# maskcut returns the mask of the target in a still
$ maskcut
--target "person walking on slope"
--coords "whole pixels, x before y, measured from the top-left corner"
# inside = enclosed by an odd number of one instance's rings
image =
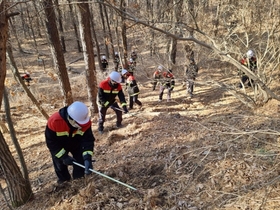
[[[105,71],[106,71],[108,66],[108,62],[106,58],[106,56],[102,56],[101,60],[102,70]]]
[[[157,85],[162,77],[162,68],[163,70],[162,66],[158,66],[158,67],[153,74],[153,90],[152,88],[153,92],[155,90]]]
[[[138,57],[137,53],[134,51],[132,51],[131,55],[131,59],[134,64],[135,68],[136,66],[136,61]]]
[[[135,77],[129,73],[126,69],[124,69],[122,70],[122,74],[126,80],[126,89],[128,93],[129,97],[129,109],[133,109],[133,104],[135,103],[140,106],[141,109],[142,105],[141,100],[140,102],[138,98],[140,91],[136,81]]]
[[[128,72],[131,74],[129,75],[134,75],[134,72],[136,67],[134,62],[132,58],[131,57],[128,63]]]
[[[113,60],[115,67],[115,71],[118,71],[119,69],[120,57],[118,53],[119,52],[115,52],[114,61]]]
[[[162,77],[163,78],[160,82],[160,88],[159,101],[162,101],[164,90],[166,89],[168,90],[167,95],[167,101],[169,102],[171,99],[171,92],[173,91],[175,84],[175,79],[173,73],[172,75],[172,70],[169,69],[167,72],[163,72]]]
[[[240,63],[248,68],[253,72],[255,73],[255,72],[257,68],[257,58],[255,56],[253,51],[252,50],[248,50],[245,56],[241,59]],[[248,83],[248,86],[251,87],[253,85],[254,81],[248,77],[245,73],[242,73],[241,82],[239,85],[240,88],[242,88],[244,84]]]
[[[24,81],[27,86],[30,86],[30,82],[32,79],[29,72],[25,72],[23,76],[20,77],[24,80]]]
[[[92,159],[94,144],[95,139],[91,127],[91,123],[90,118],[88,115],[88,108],[83,102],[76,101],[69,106],[65,106],[55,113],[48,119],[46,128],[45,129],[45,137],[47,146],[51,154],[52,159],[55,172],[58,178],[58,185],[71,180],[71,176],[68,170],[68,165],[73,165],[72,177],[74,179],[82,178],[85,174],[89,174],[91,173],[90,169],[92,169]],[[85,169],[82,168],[73,164],[73,160],[80,164],[85,165]],[[71,153],[72,157],[68,155]]]
[[[99,110],[98,131],[102,134],[104,129],[104,124],[107,111],[109,107],[113,109],[116,113],[117,119],[116,125],[118,128],[122,126],[122,112],[127,113],[128,113],[128,111],[124,93],[123,92],[121,84],[120,84],[122,80],[121,76],[118,72],[114,71],[112,72],[111,72],[108,78],[100,82],[98,90],[97,101],[98,108]],[[116,100],[116,96],[119,96],[118,97],[123,109],[123,112],[120,108]]]
[[[193,58],[192,60],[191,58],[190,63],[186,70],[186,81],[187,91],[187,95],[188,93],[191,99],[193,97],[194,83],[195,80],[197,76],[198,72],[198,67],[195,62]]]

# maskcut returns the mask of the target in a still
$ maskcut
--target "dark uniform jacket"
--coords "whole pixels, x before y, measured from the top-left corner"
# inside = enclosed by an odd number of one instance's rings
[[[254,72],[257,68],[257,61],[256,57],[252,56],[254,57],[249,58],[249,59],[246,57],[242,58],[242,60],[240,61],[242,65],[246,66],[248,68],[252,71]]]
[[[53,156],[60,158],[68,152],[72,150],[76,150],[79,146],[83,155],[92,154],[93,152],[95,138],[94,138],[91,127],[91,121],[83,125],[79,125],[82,127],[79,129],[75,128],[70,125],[67,119],[68,114],[67,113],[67,107],[64,107],[57,112],[52,115],[48,120],[47,125],[45,130],[46,142],[48,148]]]
[[[119,99],[122,106],[127,106],[124,94],[122,88],[121,84],[117,83],[118,84],[112,85],[110,83],[110,78],[108,77],[107,79],[102,81],[99,86],[98,90],[98,94],[97,101],[98,105],[104,107],[110,107],[115,101],[115,99],[117,95]]]
[[[137,58],[138,57],[136,52],[132,52],[131,54],[131,58],[132,58],[134,62]]]
[[[102,59],[101,62],[102,64],[102,68],[105,69],[108,67],[108,61],[106,59]]]

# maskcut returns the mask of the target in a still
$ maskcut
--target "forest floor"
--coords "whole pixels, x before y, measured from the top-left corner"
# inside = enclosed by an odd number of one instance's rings
[[[252,209],[279,209],[280,204],[279,165],[279,101],[272,100],[263,106],[253,110],[249,109],[224,89],[207,82],[221,80],[224,71],[218,68],[200,69],[193,98],[189,99],[182,81],[177,80],[175,89],[172,95],[172,101],[166,102],[166,92],[162,102],[158,102],[158,89],[152,92],[151,75],[158,64],[147,62],[144,53],[138,63],[136,75],[141,92],[139,99],[144,104],[140,110],[135,104],[135,108],[123,116],[123,127],[118,129],[114,128],[116,119],[115,115],[111,109],[106,117],[105,132],[102,136],[97,131],[97,113],[92,119],[92,127],[95,137],[94,169],[138,189],[134,190],[95,174],[90,175],[84,179],[73,181],[62,186],[57,186],[51,158],[45,143],[44,132],[46,121],[12,77],[8,71],[6,85],[9,89],[11,112],[16,132],[29,172],[29,176],[35,198],[19,208],[20,210],[47,209],[51,210],[64,209],[98,209],[111,210],[118,209],[137,210],[145,209],[149,210],[160,209],[168,210],[187,209],[191,210],[206,209],[248,210]],[[51,59],[45,61],[45,70],[35,55],[16,56],[31,73],[33,79],[30,89],[46,111],[50,115],[63,106],[55,74],[51,73]],[[73,92],[74,99],[88,103],[82,60],[68,64],[83,54],[65,53],[67,65],[73,67],[69,75]],[[15,159],[18,160],[9,133],[4,133],[5,138]],[[0,209],[9,209],[2,195],[0,195]],[[180,78],[180,71],[174,71],[176,79]],[[99,73],[98,80],[104,79],[106,75]],[[1,184],[4,189],[6,184],[1,179]],[[238,79],[233,79],[231,83],[237,83]],[[246,92],[252,91],[247,87]]]

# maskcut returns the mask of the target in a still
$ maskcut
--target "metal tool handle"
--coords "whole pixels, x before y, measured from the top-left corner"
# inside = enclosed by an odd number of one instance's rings
[[[137,189],[129,185],[115,179],[111,177],[101,173],[95,170],[91,169],[88,169],[92,172],[95,173],[104,177],[120,184],[126,187],[136,191]],[[85,166],[74,161],[73,160],[73,164],[74,164],[80,167],[85,168]]]

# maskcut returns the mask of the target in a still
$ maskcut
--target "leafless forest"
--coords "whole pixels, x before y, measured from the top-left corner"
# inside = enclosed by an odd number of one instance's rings
[[[280,190],[278,169],[280,108],[279,98],[280,47],[280,2],[276,0],[263,1],[199,0],[158,0],[142,1],[138,0],[98,1],[76,0],[32,0],[26,1],[0,0],[0,91],[1,95],[0,150],[0,209],[80,209],[116,209],[175,210],[179,209],[200,210],[224,209],[231,210],[279,209]],[[50,155],[45,143],[44,132],[46,121],[52,113],[76,100],[84,101],[90,108],[95,139],[94,169],[137,189],[131,189],[96,174],[92,174],[84,179],[73,181],[62,187],[57,186]],[[113,58],[116,51],[121,55],[120,68],[128,68],[128,62],[132,51],[136,51],[138,55],[135,73],[141,93],[139,98],[144,106],[140,109],[136,107],[124,116],[124,127],[116,130],[113,110],[108,113],[104,135],[97,133],[97,113],[96,98],[98,83],[107,77],[109,72],[115,69]],[[163,65],[164,70],[172,69],[176,82],[171,101],[166,102],[166,92],[162,102],[158,102],[158,88],[152,92],[152,74],[158,65]],[[185,82],[185,70],[192,55],[199,67],[193,99],[187,97]],[[257,71],[253,72],[240,64],[240,60],[249,49],[254,51],[258,62]],[[240,76],[243,72],[256,82],[254,87],[239,88]],[[103,72],[101,66],[101,56],[107,56],[109,63],[108,71]],[[30,73],[32,80],[29,87],[20,77],[26,72]]]

